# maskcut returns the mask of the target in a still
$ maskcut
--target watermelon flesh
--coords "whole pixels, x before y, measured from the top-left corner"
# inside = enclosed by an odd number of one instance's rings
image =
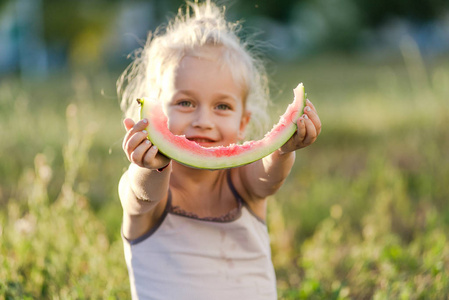
[[[192,167],[202,169],[222,169],[235,167],[251,163],[264,157],[272,153],[281,147],[293,135],[297,128],[296,122],[303,112],[304,102],[304,87],[301,82],[294,90],[294,100],[287,108],[286,112],[281,116],[279,121],[262,139],[255,141],[247,141],[242,144],[233,144],[228,146],[208,147],[204,147],[193,141],[188,140],[183,136],[175,135],[170,132],[167,125],[168,121],[167,117],[164,112],[160,101],[147,98],[139,99],[141,106],[141,118],[147,118],[149,122],[147,127],[148,137],[152,144],[156,145],[161,153],[170,158],[182,164]]]

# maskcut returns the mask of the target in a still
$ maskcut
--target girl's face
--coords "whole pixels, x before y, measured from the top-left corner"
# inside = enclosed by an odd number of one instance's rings
[[[241,85],[237,84],[233,78],[230,69],[213,59],[187,56],[182,59],[175,75],[174,94],[166,105],[169,131],[177,135],[183,135],[188,139],[196,142],[204,147],[221,146],[227,146],[244,138],[244,131],[250,117],[249,113],[245,111],[244,102],[244,91]]]

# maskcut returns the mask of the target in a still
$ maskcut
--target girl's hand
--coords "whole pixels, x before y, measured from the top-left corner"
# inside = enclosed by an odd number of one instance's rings
[[[306,105],[304,109],[304,114],[298,119],[297,124],[297,131],[293,135],[279,150],[283,153],[291,152],[298,149],[306,147],[314,143],[321,131],[321,122],[318,115],[316,110],[313,104],[307,99],[306,101]]]
[[[151,169],[160,169],[166,166],[170,163],[170,159],[159,153],[157,147],[150,142],[147,137],[148,134],[145,129],[149,123],[145,118],[136,123],[131,119],[126,118],[123,123],[127,132],[124,139],[122,147],[129,161],[141,167]]]

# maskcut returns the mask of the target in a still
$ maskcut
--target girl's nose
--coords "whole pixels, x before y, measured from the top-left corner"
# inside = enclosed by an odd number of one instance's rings
[[[192,126],[195,127],[204,129],[208,129],[213,128],[214,123],[213,122],[213,118],[212,113],[207,110],[208,109],[201,108],[196,111],[195,117],[192,123]]]

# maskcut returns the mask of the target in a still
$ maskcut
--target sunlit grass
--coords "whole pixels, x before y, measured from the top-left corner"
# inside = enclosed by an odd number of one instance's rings
[[[95,216],[86,197],[89,189],[88,176],[83,176],[82,167],[99,167],[88,162],[88,153],[91,148],[96,127],[90,123],[81,123],[77,104],[71,103],[59,120],[67,120],[67,130],[62,131],[59,137],[64,144],[61,150],[62,164],[50,165],[48,157],[53,155],[42,153],[36,153],[32,164],[23,168],[15,186],[6,191],[8,198],[2,205],[0,229],[2,244],[0,251],[0,293],[4,299],[76,299],[91,298],[102,299],[110,297],[127,298],[128,292],[127,278],[122,257],[122,248],[119,240],[109,240],[106,224]],[[54,179],[60,188],[51,192],[49,186]],[[33,115],[24,107],[17,115]],[[25,139],[22,146],[26,148],[28,144]],[[28,131],[32,132],[35,128],[29,126]],[[45,151],[49,145],[42,145]],[[34,122],[33,117],[26,121]],[[28,162],[24,160],[18,164]],[[21,159],[19,146],[18,151]]]
[[[275,262],[279,255],[278,277],[283,296],[287,299],[331,299],[370,298],[439,299],[449,294],[449,278],[448,239],[449,211],[447,204],[449,190],[444,178],[449,178],[449,158],[445,153],[449,146],[449,131],[446,123],[449,118],[449,73],[447,63],[432,68],[419,76],[407,72],[422,69],[409,66],[402,69],[385,66],[366,69],[375,74],[365,76],[368,82],[359,82],[360,88],[352,87],[343,101],[344,87],[336,86],[335,94],[339,101],[333,101],[333,91],[329,90],[322,102],[320,98],[314,102],[319,110],[323,125],[323,132],[316,144],[307,149],[298,152],[296,165],[283,189],[274,197],[276,217],[281,204],[285,232],[273,223],[271,233],[275,241],[281,236],[291,241],[273,245]],[[409,58],[408,64],[421,64]],[[413,82],[417,78],[427,81],[423,83]],[[284,257],[287,252],[291,259]]]

